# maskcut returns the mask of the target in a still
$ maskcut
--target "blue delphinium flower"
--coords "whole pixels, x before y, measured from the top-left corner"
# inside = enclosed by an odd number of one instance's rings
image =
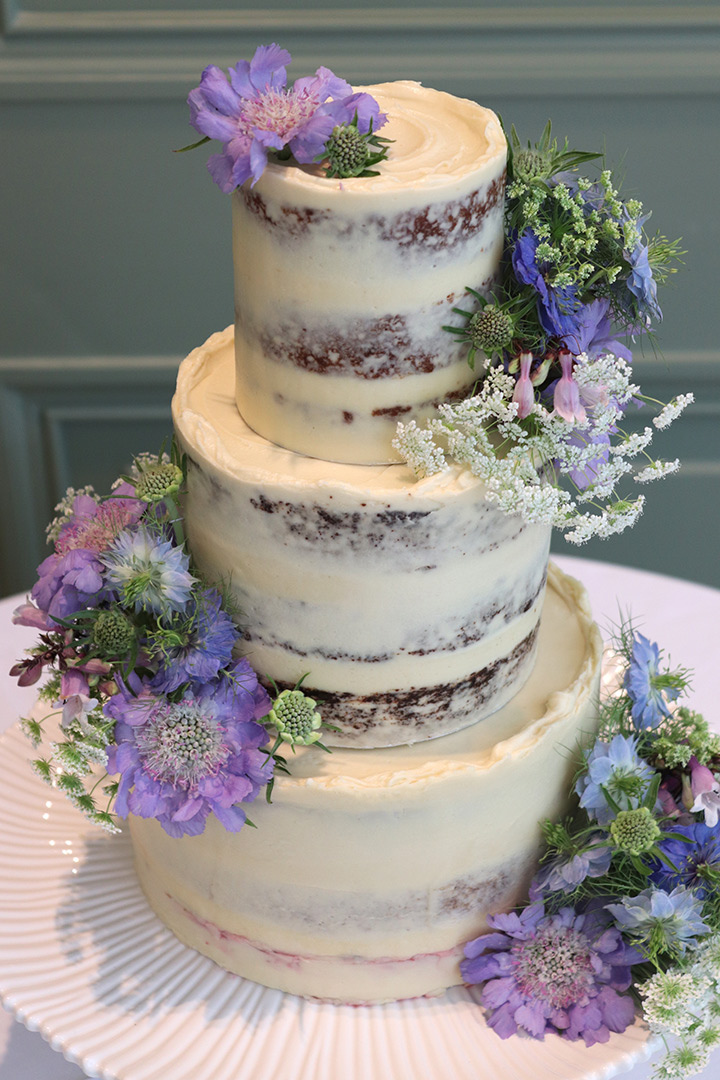
[[[229,70],[230,83],[220,68],[211,65],[203,72],[200,85],[189,94],[190,122],[202,135],[224,142],[223,152],[209,158],[208,169],[222,191],[230,192],[250,178],[256,183],[265,168],[270,150],[280,151],[288,148],[298,162],[309,163],[317,159],[336,126],[352,122],[357,114],[357,128],[361,133],[376,132],[387,120],[374,99],[367,93],[354,93],[351,85],[322,66],[314,76],[298,79],[288,90],[286,68],[291,59],[290,52],[274,44],[257,48],[251,61],[241,61]]]
[[[269,712],[270,700],[246,660],[239,660],[228,673],[193,690],[188,688],[178,702],[154,693],[149,683],[132,674],[103,708],[106,716],[115,722],[115,744],[108,748],[108,772],[121,774],[114,811],[124,818],[129,812],[141,817],[155,817],[170,836],[202,834],[208,817],[212,812],[228,831],[238,831],[247,819],[241,803],[251,802],[273,775],[274,760],[259,748],[269,741],[265,728],[255,722]]]
[[[196,580],[188,570],[189,558],[183,549],[175,546],[161,534],[142,527],[134,531],[123,531],[101,558],[106,568],[106,583],[119,593],[124,606],[162,616],[185,610]]]
[[[641,634],[636,632],[633,638],[632,653],[624,681],[624,687],[632,701],[632,716],[635,726],[640,729],[651,729],[657,727],[664,717],[671,716],[667,701],[676,699],[680,693],[677,688],[658,686],[660,675],[659,669],[660,653],[658,645],[651,642]]]
[[[606,904],[606,909],[612,914],[618,927],[651,956],[664,953],[676,956],[684,955],[688,947],[696,947],[698,936],[708,933],[710,928],[702,918],[702,900],[692,891],[681,886],[669,893],[657,888],[650,888],[633,897],[624,897],[619,904]]]
[[[633,998],[624,994],[631,982],[630,966],[640,961],[640,954],[626,942],[601,911],[579,915],[569,907],[554,915],[546,915],[542,903],[535,903],[518,913],[490,916],[487,921],[493,931],[467,944],[460,972],[467,983],[483,983],[482,1004],[492,1011],[487,1023],[503,1039],[522,1030],[539,1039],[551,1031],[571,1040],[582,1038],[587,1045],[608,1041],[611,1031],[622,1032],[634,1020]]]
[[[598,740],[586,758],[586,771],[576,783],[575,789],[580,798],[580,804],[586,811],[589,817],[602,825],[608,824],[615,817],[615,811],[606,798],[605,791],[621,810],[635,809],[640,806],[655,775],[654,771],[637,753],[635,740],[618,734],[608,743]]]
[[[677,869],[658,860],[654,861],[650,880],[665,890],[681,885],[693,890],[698,897],[703,900],[716,891],[720,880],[720,827],[710,828],[701,821],[690,825],[673,825],[673,836],[660,841],[657,847]]]
[[[542,267],[538,266],[536,256],[539,240],[531,229],[527,229],[516,241],[512,253],[512,262],[514,274],[519,281],[532,287],[537,292],[537,304],[539,321],[544,331],[551,337],[558,337],[564,340],[571,335],[578,332],[577,314],[580,307],[576,289],[572,286],[555,289],[547,281]]]
[[[233,647],[239,638],[231,618],[222,608],[222,598],[216,590],[204,590],[194,601],[188,616],[178,633],[182,642],[165,648],[161,656],[161,666],[151,684],[155,691],[169,694],[187,682],[199,683],[208,682],[217,676],[231,661]]]

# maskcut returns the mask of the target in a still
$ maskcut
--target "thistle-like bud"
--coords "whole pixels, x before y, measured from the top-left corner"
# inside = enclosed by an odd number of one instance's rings
[[[369,156],[367,141],[355,125],[349,123],[336,126],[327,142],[325,147],[327,159],[329,163],[329,175],[340,177],[350,177],[359,175],[367,165]]]
[[[549,156],[536,149],[527,148],[515,152],[513,156],[513,174],[516,179],[527,181],[547,178],[551,173],[551,160]]]
[[[104,656],[115,657],[127,654],[131,649],[136,637],[135,627],[123,612],[117,609],[108,609],[100,612],[95,622],[93,630],[93,641],[99,652]]]
[[[310,745],[320,740],[321,715],[315,710],[317,702],[298,689],[290,690],[286,689],[281,692],[275,700],[272,709],[267,718],[267,722],[275,726],[281,739],[293,745]]]
[[[661,835],[661,831],[650,809],[644,806],[634,809],[620,811],[615,819],[610,825],[610,834],[615,845],[618,849],[633,855],[640,855],[651,850]]]
[[[182,471],[174,464],[167,462],[159,462],[155,464],[147,465],[141,470],[135,485],[135,493],[138,499],[151,503],[156,503],[178,492],[182,483],[183,477]]]
[[[514,329],[513,321],[509,314],[493,304],[488,304],[480,311],[475,313],[470,320],[468,328],[471,342],[474,349],[479,349],[489,356],[509,346],[512,340]]]

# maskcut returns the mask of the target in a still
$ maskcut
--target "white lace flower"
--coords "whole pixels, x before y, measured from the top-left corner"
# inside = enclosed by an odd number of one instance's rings
[[[670,402],[663,408],[658,416],[653,419],[653,423],[656,428],[661,430],[669,427],[674,420],[681,414],[688,405],[694,402],[694,395],[692,393],[679,395]]]

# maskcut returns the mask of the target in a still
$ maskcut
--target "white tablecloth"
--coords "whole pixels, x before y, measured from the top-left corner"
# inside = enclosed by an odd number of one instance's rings
[[[622,615],[631,615],[637,628],[659,643],[672,663],[694,669],[691,705],[704,714],[714,727],[720,728],[720,591],[668,577],[582,559],[562,557],[557,560],[562,569],[583,581],[589,592],[595,616],[607,639]],[[0,1080],[84,1080],[83,1071],[67,1062],[44,1043],[40,1035],[29,1032],[0,1010]],[[10,625],[10,616],[20,597],[0,599],[0,732],[10,726],[28,707],[33,691],[19,689],[7,675],[9,668],[36,639],[36,631]],[[646,1080],[652,1073],[652,1063],[643,1063],[627,1074],[628,1080]],[[717,1080],[720,1075],[720,1055],[716,1053],[701,1080]],[[259,1077],[241,1077],[237,1080],[263,1080]],[[349,1076],[346,1080],[376,1080]]]

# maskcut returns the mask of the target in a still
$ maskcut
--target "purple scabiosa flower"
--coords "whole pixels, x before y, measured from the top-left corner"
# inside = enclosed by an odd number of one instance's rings
[[[254,186],[267,164],[268,151],[288,148],[299,163],[310,163],[319,156],[336,125],[352,122],[357,112],[359,132],[377,131],[387,119],[369,94],[354,94],[351,86],[322,66],[314,76],[300,79],[288,90],[286,68],[291,59],[289,52],[275,44],[257,48],[251,62],[241,61],[229,70],[230,83],[218,66],[209,66],[203,73],[200,84],[188,97],[191,124],[199,133],[223,142],[223,153],[210,157],[207,168],[222,191],[230,192],[252,177]]]
[[[574,424],[584,424],[587,418],[585,410],[580,400],[580,392],[577,382],[572,378],[573,360],[572,354],[566,348],[559,351],[559,360],[561,367],[561,377],[555,385],[553,401],[554,405],[554,411],[569,423]]]
[[[196,689],[188,689],[178,702],[156,694],[149,685],[133,675],[104,706],[105,715],[115,721],[115,744],[108,749],[108,773],[121,773],[115,809],[120,816],[155,817],[170,836],[197,835],[203,831],[209,814],[213,813],[228,831],[238,831],[247,819],[240,803],[254,801],[261,787],[272,778],[274,761],[259,748],[268,743],[267,731],[255,721],[268,713],[271,702],[246,660],[238,660],[230,671]]]
[[[189,558],[182,548],[175,546],[161,534],[142,527],[134,531],[126,531],[120,534],[102,557],[107,587],[118,592],[123,605],[138,612],[143,611],[166,617],[169,613],[185,611],[192,588],[197,581],[188,570]]]
[[[539,267],[536,260],[538,239],[531,229],[527,229],[515,242],[512,254],[512,264],[515,277],[522,283],[530,286],[536,291],[538,314],[541,326],[548,335],[565,340],[568,335],[577,333],[577,315],[580,305],[575,288],[571,286],[555,289],[546,280],[547,267]]]
[[[513,394],[512,401],[518,404],[518,418],[522,419],[527,417],[532,411],[535,403],[534,390],[530,375],[533,357],[531,352],[523,352],[519,359],[520,373]]]
[[[187,682],[200,683],[208,682],[217,676],[231,661],[233,647],[239,638],[231,618],[222,608],[222,598],[216,590],[205,590],[193,600],[192,610],[175,635],[178,643],[165,648],[162,654],[161,667],[152,681],[154,691],[169,694]]]
[[[88,495],[82,494],[74,499],[70,516],[60,527],[55,542],[55,551],[38,566],[39,579],[30,594],[40,610],[47,613],[51,619],[64,618],[88,606],[96,606],[107,594],[101,555],[113,542],[121,532],[139,520],[145,507],[144,502],[131,498],[112,498],[100,503]]]
[[[632,268],[626,282],[628,290],[638,299],[638,311],[648,326],[652,318],[662,321],[662,312],[657,301],[657,285],[654,279],[649,262],[647,246],[639,242],[634,249],[628,256],[628,260]]]
[[[593,878],[601,877],[608,871],[612,858],[612,847],[607,844],[607,835],[600,833],[596,833],[587,838],[587,845],[581,852],[570,855],[559,855],[550,862],[543,866],[532,884],[530,893],[531,899],[537,899],[554,892],[570,893],[588,877]]]
[[[656,728],[664,718],[671,716],[666,700],[675,700],[679,695],[678,688],[658,686],[660,675],[659,669],[660,653],[658,645],[651,642],[641,634],[636,632],[633,638],[633,644],[629,665],[624,678],[624,687],[633,703],[631,712],[634,724],[639,729],[649,729]]]
[[[545,915],[542,903],[534,903],[519,913],[490,916],[487,921],[493,931],[467,944],[460,972],[467,983],[483,983],[482,1004],[491,1011],[488,1023],[502,1039],[522,1030],[539,1039],[551,1031],[571,1040],[583,1039],[588,1046],[608,1040],[611,1031],[622,1032],[634,1019],[633,999],[623,993],[631,983],[630,966],[642,959],[637,951],[625,943],[620,932],[611,927],[601,911],[578,914],[568,907],[553,915]]]
[[[575,785],[575,790],[580,798],[580,806],[585,809],[589,817],[597,821],[599,825],[608,825],[615,815],[615,811],[607,801],[606,791],[621,810],[636,809],[642,802],[655,775],[654,771],[637,753],[635,739],[617,734],[609,744],[601,740],[597,740],[586,758],[586,769]]]
[[[698,936],[708,933],[710,928],[702,919],[702,900],[692,891],[680,886],[669,893],[657,888],[650,888],[633,897],[624,897],[619,904],[607,904],[606,908],[613,916],[618,927],[625,933],[643,950],[652,955],[662,952],[674,955],[684,955],[688,946],[695,947]]]
[[[700,899],[705,899],[716,891],[720,876],[720,827],[711,828],[701,821],[688,825],[673,825],[672,836],[660,841],[657,846],[674,866],[655,860],[652,865],[651,881],[667,892],[680,885],[693,890]]]

